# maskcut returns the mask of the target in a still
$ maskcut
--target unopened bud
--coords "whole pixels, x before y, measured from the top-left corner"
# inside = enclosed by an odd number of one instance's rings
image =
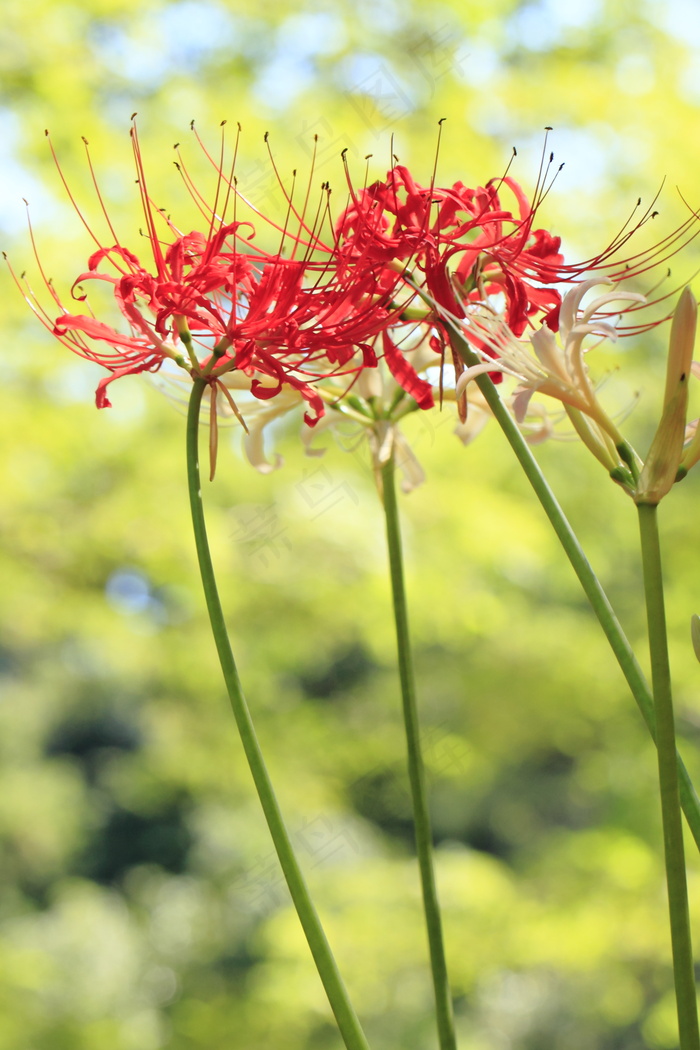
[[[634,501],[639,504],[657,504],[670,489],[676,480],[683,453],[688,397],[688,390],[697,321],[697,302],[687,287],[681,295],[674,314],[670,339],[663,413],[640,476]]]
[[[697,318],[697,303],[690,289],[686,287],[680,296],[673,318],[669,346],[669,353],[664,400],[665,406],[673,396],[679,383],[687,381],[691,368],[695,341]]]
[[[694,614],[691,618],[691,638],[696,657],[700,662],[700,616]]]

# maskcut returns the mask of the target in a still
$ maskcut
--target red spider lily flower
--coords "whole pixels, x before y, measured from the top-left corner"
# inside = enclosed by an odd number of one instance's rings
[[[58,169],[72,203],[98,248],[72,286],[73,300],[88,304],[87,285],[108,286],[128,331],[101,320],[91,311],[70,311],[64,306],[37,259],[42,277],[60,314],[57,318],[45,310],[21,278],[15,279],[44,324],[72,351],[107,368],[111,374],[97,384],[96,406],[108,407],[107,386],[121,376],[159,369],[168,358],[194,376],[203,377],[228,397],[220,377],[235,369],[254,377],[250,392],[266,401],[288,386],[298,391],[309,407],[305,420],[311,426],[323,415],[323,403],[313,386],[321,378],[376,365],[372,341],[401,308],[392,302],[395,290],[370,272],[343,273],[334,266],[335,249],[324,242],[317,219],[310,225],[288,197],[288,216],[282,231],[280,246],[274,253],[260,248],[254,224],[236,218],[235,209],[240,197],[233,175],[227,177],[219,163],[216,196],[210,207],[181,167],[186,186],[206,220],[207,230],[184,233],[154,205],[149,193],[135,124],[131,135],[150,258],[146,263],[121,243],[108,216],[87,154],[97,195],[112,242],[103,243],[85,219],[70,191],[57,160]],[[226,221],[227,206],[233,201],[233,221]],[[288,228],[294,222],[299,224],[293,233]]]
[[[507,175],[474,190],[459,182],[448,188],[419,186],[405,167],[398,165],[389,172],[384,182],[377,182],[356,194],[351,188],[351,203],[339,220],[337,228],[342,256],[356,265],[366,265],[407,263],[423,273],[427,293],[446,311],[462,318],[466,307],[501,292],[505,297],[507,321],[514,333],[520,336],[533,316],[542,315],[555,328],[561,296],[552,285],[559,281],[563,257],[559,251],[560,241],[545,230],[532,228],[543,193],[539,193],[531,205],[520,186]],[[498,192],[504,185],[516,196],[517,216],[503,206]]]
[[[655,216],[656,197],[635,223],[632,215],[601,253],[576,263],[565,263],[560,239],[536,224],[537,214],[553,183],[549,175],[554,154],[544,155],[532,200],[507,173],[473,190],[460,181],[447,188],[436,186],[434,174],[429,187],[419,185],[406,167],[397,164],[383,180],[355,192],[346,166],[351,201],[337,223],[339,254],[348,266],[380,269],[385,276],[402,269],[408,282],[434,311],[424,319],[435,326],[443,355],[450,341],[445,322],[461,323],[474,309],[494,307],[494,298],[503,300],[502,317],[516,338],[544,323],[551,332],[558,331],[562,297],[559,285],[576,284],[594,275],[614,283],[638,277],[666,262],[700,233],[697,213],[650,248],[621,258],[628,241]],[[626,324],[617,328],[622,337],[650,329],[671,314],[633,324],[635,313],[676,296],[677,287],[654,298],[647,288],[640,302],[625,311]],[[494,356],[488,342],[480,339],[477,328],[464,328],[465,334],[479,355]],[[505,190],[516,200],[514,206],[503,201]]]
[[[538,203],[533,206],[517,182],[506,176],[496,182],[489,183],[486,188],[472,191],[460,186],[460,204],[472,217],[465,229],[474,238],[467,244],[450,235],[450,246],[443,254],[443,265],[455,257],[459,260],[454,273],[456,287],[461,290],[466,302],[475,302],[503,291],[506,303],[505,320],[516,336],[522,334],[533,316],[544,316],[544,322],[556,331],[561,295],[555,288],[541,286],[559,281],[564,258],[560,251],[561,239],[540,228],[532,229]],[[518,217],[502,209],[499,194],[501,184],[512,190],[518,204]]]
[[[383,356],[390,373],[402,389],[410,395],[421,409],[428,409],[434,406],[434,399],[432,385],[427,381],[421,378],[413,366],[401,352],[394,339],[390,330],[384,330],[382,334]]]

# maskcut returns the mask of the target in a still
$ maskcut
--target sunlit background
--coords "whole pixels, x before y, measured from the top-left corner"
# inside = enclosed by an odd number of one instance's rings
[[[0,653],[0,1050],[339,1050],[341,1043],[280,876],[225,698],[200,594],[186,503],[183,413],[142,376],[112,386],[113,408],[97,413],[93,396],[100,371],[71,356],[42,329],[3,272]],[[359,178],[383,176],[394,153],[427,183],[443,118],[437,181],[480,185],[506,168],[529,190],[537,179],[546,125],[559,174],[541,212],[542,222],[564,237],[570,259],[597,253],[613,238],[641,197],[646,207],[663,184],[652,236],[662,238],[700,202],[700,17],[693,1],[596,0],[311,3],[6,0],[0,29],[0,245],[41,290],[27,232],[26,198],[45,270],[66,295],[93,249],[53,167],[44,130],[49,129],[68,182],[92,223],[101,222],[81,139],[87,138],[109,213],[128,247],[142,250],[128,120],[136,111],[151,192],[176,218],[192,208],[172,161],[177,141],[207,187],[215,184],[189,126],[216,152],[222,120],[243,126],[237,178],[261,207],[279,191],[263,133],[283,179],[308,170],[317,135],[316,183],[329,180],[343,202],[342,149]],[[653,751],[637,710],[569,568],[495,426],[464,449],[448,412],[413,419],[406,432],[428,478],[402,502],[420,697],[460,1050],[661,1050],[676,1044]],[[224,601],[244,682],[289,826],[353,999],[375,1050],[431,1050],[436,1044],[411,826],[381,514],[365,449],[327,439],[325,457],[305,458],[296,419],[270,436],[285,465],[265,477],[246,464],[235,427],[223,439],[218,476],[206,494]],[[644,624],[633,506],[581,447],[552,441],[536,450],[644,662]],[[690,614],[700,611],[697,528],[700,481],[691,475],[662,507],[673,661],[684,755],[700,778],[700,673],[688,640]],[[640,399],[626,427],[644,451],[660,407],[665,331],[606,356],[620,410]],[[672,263],[669,291],[691,277],[699,262],[694,245]],[[700,946],[699,867],[690,848],[690,881]]]

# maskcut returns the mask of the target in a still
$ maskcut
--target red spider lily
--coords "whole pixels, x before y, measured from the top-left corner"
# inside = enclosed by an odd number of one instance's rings
[[[563,256],[559,253],[560,240],[542,229],[533,229],[534,217],[544,194],[539,194],[532,205],[518,184],[507,175],[474,190],[459,182],[448,188],[419,186],[405,167],[398,165],[389,172],[384,182],[377,182],[356,194],[351,188],[351,203],[336,225],[343,257],[357,265],[395,264],[412,260],[416,268],[424,273],[426,290],[441,308],[463,318],[465,306],[500,292],[505,296],[507,321],[513,332],[519,336],[533,316],[545,314],[548,322],[555,327],[561,297],[554,287],[541,287],[559,282]],[[514,193],[518,207],[517,216],[503,206],[498,192],[504,185]],[[456,262],[453,274],[447,264]]]
[[[565,264],[560,238],[535,225],[537,214],[554,181],[548,177],[554,154],[543,158],[532,201],[508,174],[472,190],[461,181],[446,189],[435,185],[435,175],[427,188],[418,184],[406,167],[397,164],[383,180],[355,192],[346,166],[351,202],[337,223],[340,256],[348,266],[379,269],[390,281],[396,269],[404,269],[410,286],[422,290],[436,311],[425,319],[436,326],[443,349],[450,342],[444,326],[446,316],[462,320],[475,305],[488,303],[493,296],[503,296],[505,322],[516,337],[543,322],[551,331],[558,331],[562,294],[557,285],[577,283],[594,273],[616,282],[637,277],[663,264],[699,234],[698,215],[692,211],[688,220],[649,249],[621,258],[628,241],[657,214],[654,208],[656,197],[635,224],[631,217],[600,254],[573,264]],[[676,287],[653,299],[648,291],[642,301],[625,309],[626,317],[675,296]],[[669,316],[619,326],[618,333],[623,336],[643,332]],[[488,346],[467,328],[465,332],[477,351],[494,357]],[[504,188],[516,199],[512,211],[502,201]]]
[[[57,165],[72,204],[98,247],[73,285],[73,299],[86,304],[88,281],[110,286],[114,302],[129,326],[126,334],[92,314],[67,311],[39,263],[40,272],[60,315],[54,320],[20,278],[15,280],[45,325],[70,349],[110,370],[110,375],[99,382],[96,394],[97,407],[109,406],[106,387],[122,375],[157,370],[170,358],[193,375],[209,379],[215,393],[222,375],[237,368],[252,377],[252,395],[267,401],[287,384],[297,390],[310,406],[305,421],[312,426],[325,411],[313,384],[323,377],[357,371],[357,350],[362,351],[362,367],[377,364],[371,342],[401,309],[392,303],[394,288],[387,290],[371,272],[342,273],[334,267],[334,248],[323,243],[317,218],[310,226],[288,198],[288,216],[277,252],[268,251],[258,246],[254,224],[236,219],[236,203],[240,197],[233,176],[225,176],[220,164],[214,204],[208,206],[184,170],[183,179],[207,221],[207,231],[184,234],[154,205],[148,189],[135,125],[131,134],[151,261],[145,263],[121,243],[107,214],[94,174],[93,182],[113,244],[103,243],[86,221]],[[231,222],[224,217],[231,200],[235,209]],[[288,224],[298,220],[298,230],[290,234]]]
[[[394,341],[390,332],[386,329],[382,334],[384,359],[392,375],[397,382],[415,401],[420,409],[428,409],[434,407],[434,399],[431,384],[419,376],[414,368],[402,354]]]
[[[564,257],[559,251],[561,240],[543,229],[532,229],[537,204],[533,206],[515,181],[506,176],[497,183],[491,182],[485,188],[473,191],[458,184],[452,192],[459,189],[459,207],[472,216],[457,233],[448,235],[449,247],[441,254],[444,266],[455,256],[459,259],[455,271],[456,287],[461,290],[466,301],[478,301],[502,291],[506,301],[506,322],[516,336],[522,335],[532,316],[542,316],[549,326],[556,330],[561,296],[555,288],[540,285],[559,281]],[[498,190],[504,184],[514,193],[520,212],[517,218],[510,212],[502,210]],[[479,231],[467,245],[462,240],[465,232],[472,236],[475,230]]]

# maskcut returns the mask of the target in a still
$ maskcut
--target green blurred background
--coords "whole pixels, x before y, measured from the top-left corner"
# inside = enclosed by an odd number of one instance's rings
[[[140,376],[119,381],[107,412],[92,406],[99,370],[73,358],[39,327],[3,273],[0,648],[0,1050],[337,1050],[341,1045],[280,877],[225,699],[200,593],[185,501],[183,415]],[[131,248],[139,223],[128,134],[130,113],[137,111],[152,193],[178,218],[189,206],[171,160],[174,141],[189,144],[191,118],[214,147],[221,119],[244,126],[238,178],[264,204],[275,185],[261,136],[268,129],[281,172],[308,168],[314,133],[319,135],[318,179],[344,185],[338,153],[347,146],[354,170],[384,173],[392,148],[423,182],[431,176],[438,119],[446,116],[438,179],[476,185],[502,172],[516,146],[516,179],[534,185],[546,124],[561,172],[542,212],[547,225],[565,236],[571,259],[598,251],[613,237],[640,195],[646,204],[666,178],[654,234],[662,237],[687,215],[675,185],[696,205],[700,90],[700,14],[692,1],[401,2],[318,3],[7,0],[0,29],[0,228],[15,268],[33,265],[21,197],[28,198],[42,258],[64,293],[84,266],[92,244],[65,199],[42,133],[49,127],[71,185],[95,217],[81,137],[88,137],[111,216]],[[465,450],[448,414],[414,418],[407,432],[429,480],[402,501],[421,706],[461,1050],[627,1050],[673,1047],[675,1035],[653,751],[631,697],[566,563],[495,426]],[[212,536],[236,652],[285,815],[358,1011],[377,1050],[434,1048],[430,986],[412,843],[382,521],[365,452],[329,445],[323,459],[304,458],[296,421],[272,437],[286,464],[270,477],[256,474],[243,460],[236,430],[222,445],[218,478],[207,490]],[[633,506],[576,444],[549,443],[537,452],[644,660],[644,624]],[[673,660],[684,755],[700,780],[698,682],[687,623],[700,606],[697,562],[699,477],[690,476],[662,508]],[[641,393],[628,432],[644,451],[660,408],[664,334],[652,334],[602,362],[621,369],[614,396],[623,404]],[[699,253],[692,247],[672,266],[677,283],[693,274]],[[699,943],[699,866],[690,847],[690,884]]]

